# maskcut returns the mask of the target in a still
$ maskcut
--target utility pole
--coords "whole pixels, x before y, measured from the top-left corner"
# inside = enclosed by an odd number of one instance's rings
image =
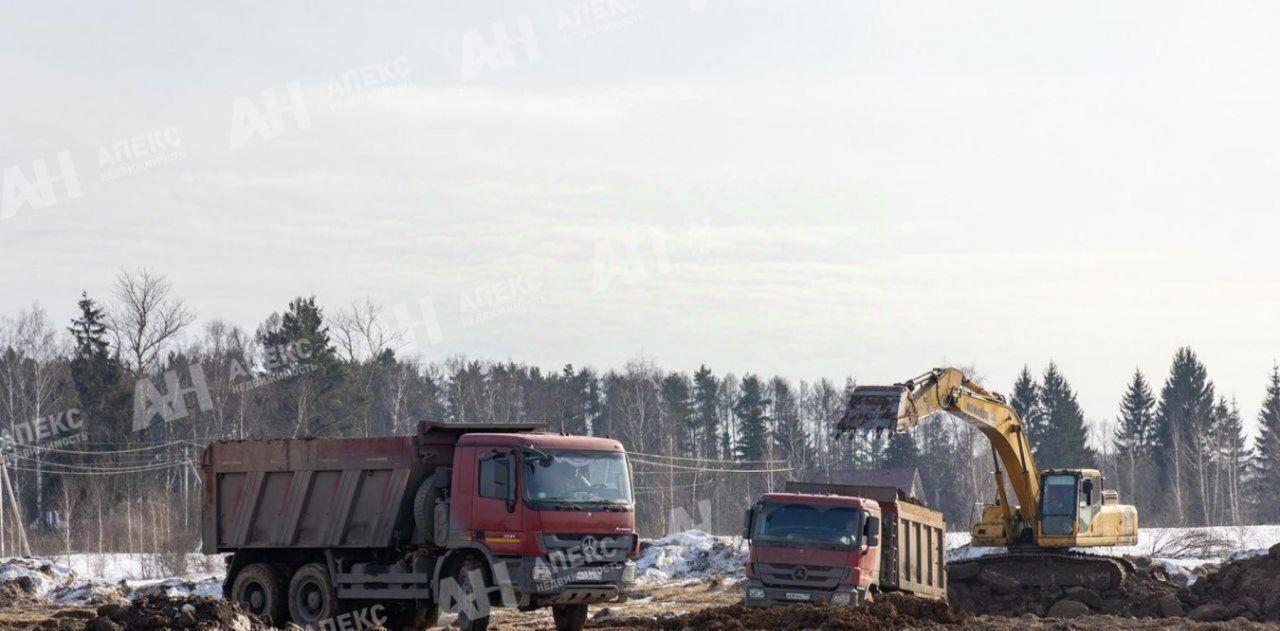
[[[6,494],[14,522],[15,540],[14,549],[16,554],[27,556],[31,555],[29,544],[16,499],[16,492],[8,474],[6,456],[14,453],[15,449],[12,437],[5,435],[0,435],[0,505],[4,502]],[[0,507],[0,524],[3,523],[3,511]],[[0,542],[4,538],[0,536]]]

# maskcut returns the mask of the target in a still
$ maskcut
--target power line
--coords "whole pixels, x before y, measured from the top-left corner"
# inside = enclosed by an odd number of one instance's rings
[[[791,467],[783,468],[757,469],[717,469],[697,467],[690,467],[666,463],[648,462],[641,460],[637,460],[636,463],[659,467],[664,467],[674,469],[692,471],[735,473],[766,473],[785,472],[795,470]]]
[[[648,458],[658,458],[676,460],[701,462],[717,464],[770,464],[787,462],[787,459],[755,460],[727,460],[700,458],[682,457],[629,451],[626,453],[630,456],[640,456]]]

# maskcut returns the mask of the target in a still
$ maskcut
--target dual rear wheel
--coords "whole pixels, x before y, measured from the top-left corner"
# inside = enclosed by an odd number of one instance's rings
[[[343,628],[338,617],[346,612],[339,602],[325,564],[311,563],[298,568],[290,579],[287,567],[269,563],[256,563],[245,567],[237,575],[231,590],[231,599],[241,604],[244,609],[277,627],[283,627],[290,621],[305,628],[325,628],[325,621],[329,619],[331,628]],[[438,618],[438,607],[419,609],[411,602],[390,601],[382,604],[377,613],[386,620],[379,620],[388,630],[399,631],[426,629],[434,625]]]

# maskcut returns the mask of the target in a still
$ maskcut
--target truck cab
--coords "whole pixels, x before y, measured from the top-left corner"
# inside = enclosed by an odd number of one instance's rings
[[[527,608],[548,605],[585,605],[616,600],[623,596],[623,585],[634,577],[634,564],[628,560],[639,551],[627,455],[618,441],[602,438],[526,433],[472,434],[462,435],[455,452],[450,494],[447,505],[449,527],[444,546],[448,550],[475,550],[484,555],[491,565],[500,564],[511,579],[518,605]]]
[[[746,512],[743,536],[751,543],[746,571],[745,605],[765,607],[798,602],[828,602],[838,605],[861,604],[877,581],[880,559],[881,507],[875,500],[853,497],[796,493],[768,493]]]

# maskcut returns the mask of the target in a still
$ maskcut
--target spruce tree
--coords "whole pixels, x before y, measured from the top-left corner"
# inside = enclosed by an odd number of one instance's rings
[[[1120,404],[1119,426],[1113,438],[1113,442],[1120,459],[1121,477],[1124,484],[1124,497],[1127,502],[1140,506],[1145,506],[1146,494],[1139,481],[1148,480],[1151,456],[1156,429],[1156,401],[1148,383],[1141,371],[1136,369]]]
[[[1036,463],[1039,468],[1079,468],[1093,466],[1094,454],[1087,444],[1087,430],[1082,412],[1072,389],[1054,362],[1050,362],[1043,375],[1040,396],[1044,415],[1043,432],[1038,439]]]
[[[1010,404],[1021,420],[1028,439],[1032,446],[1033,454],[1038,452],[1039,445],[1043,436],[1044,415],[1041,403],[1041,389],[1028,367],[1025,364],[1014,385]]]
[[[738,436],[737,455],[741,460],[758,461],[765,459],[768,448],[770,420],[766,412],[767,406],[772,402],[765,397],[763,384],[757,376],[750,374],[743,377],[738,398],[735,402],[733,411],[738,423]]]
[[[888,468],[917,468],[919,461],[919,452],[912,431],[893,432],[889,440],[885,453],[883,467]]]
[[[78,398],[80,415],[87,421],[84,426],[92,438],[97,441],[118,442],[126,440],[132,429],[132,407],[133,385],[127,377],[127,370],[111,350],[106,336],[105,313],[85,292],[77,303],[81,316],[73,320],[69,330],[75,341],[75,349],[70,365],[71,376]]]
[[[679,373],[671,373],[662,380],[660,393],[666,418],[676,437],[675,446],[679,456],[695,456],[699,434],[696,430],[696,419],[693,412],[693,403],[691,399],[691,389],[688,377]]]
[[[700,428],[701,434],[700,444],[702,449],[701,457],[709,459],[717,459],[721,451],[718,447],[720,436],[718,430],[718,406],[719,383],[717,379],[706,366],[702,365],[693,377],[694,383],[694,400],[696,424]],[[728,453],[724,452],[726,458]]]
[[[1189,517],[1201,511],[1196,511],[1193,479],[1196,475],[1191,466],[1196,461],[1195,446],[1200,439],[1195,433],[1207,430],[1211,423],[1212,409],[1215,401],[1213,384],[1207,379],[1207,371],[1190,347],[1183,347],[1176,352],[1170,370],[1170,374],[1163,387],[1157,412],[1157,427],[1153,457],[1159,470],[1161,486],[1168,494],[1170,501],[1168,511],[1174,525],[1186,525]]]
[[[1265,397],[1258,415],[1259,433],[1256,445],[1256,452],[1253,459],[1253,485],[1256,516],[1263,523],[1280,523],[1280,503],[1273,500],[1280,486],[1280,366],[1274,365],[1269,377]]]

